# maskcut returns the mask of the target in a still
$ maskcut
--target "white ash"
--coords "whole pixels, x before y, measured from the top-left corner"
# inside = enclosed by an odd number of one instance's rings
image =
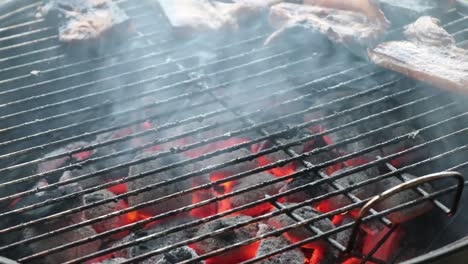
[[[278,264],[301,263],[305,260],[305,256],[299,248],[296,248],[273,256],[259,262],[263,264]],[[256,255],[258,257],[274,252],[280,249],[290,245],[289,241],[281,235],[267,238],[261,241],[258,249]],[[259,230],[258,235],[274,231],[273,227],[263,224],[259,224]]]
[[[129,205],[132,206],[186,190],[192,187],[192,183],[190,179],[187,179],[170,184],[151,189],[153,190],[143,192],[128,198]],[[160,183],[191,172],[193,171],[193,167],[187,165],[164,171],[131,181],[127,183],[128,191],[131,191],[146,187],[152,184]],[[187,194],[174,198],[143,208],[142,211],[148,214],[155,215],[160,214],[186,206],[191,204],[192,200],[192,194]],[[160,158],[135,165],[130,167],[130,176],[138,175],[142,173],[160,168],[182,160],[182,156],[177,154]],[[137,156],[136,159],[143,158],[157,154],[153,152],[149,152]]]

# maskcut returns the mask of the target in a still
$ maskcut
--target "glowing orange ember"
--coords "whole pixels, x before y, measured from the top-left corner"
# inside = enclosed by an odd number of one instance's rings
[[[349,258],[342,262],[342,264],[359,264],[363,261],[361,259],[353,257]]]
[[[117,195],[123,194],[127,192],[127,187],[126,183],[121,183],[107,188],[108,190]]]
[[[327,213],[336,209],[337,209],[335,205],[329,200],[322,200],[324,201],[320,201],[315,207],[316,210],[322,213]]]
[[[322,259],[324,258],[325,254],[325,249],[322,247],[315,247],[311,257],[309,260],[309,263],[312,264],[320,264]]]
[[[281,167],[277,167],[269,170],[267,171],[277,177],[281,177],[289,175],[295,172],[296,167],[295,164],[291,163]],[[263,166],[276,162],[276,161],[269,160],[268,158],[264,156],[261,156],[257,158],[259,166]]]
[[[229,181],[224,183],[216,185],[214,188],[216,196],[221,196],[227,193],[233,192],[232,191],[232,190],[234,183],[233,181]],[[218,209],[218,213],[224,212],[229,210],[232,209],[231,203],[229,198],[222,200],[218,202],[217,209]],[[221,171],[217,171],[219,172],[214,172],[210,174],[210,178],[211,182],[214,182],[228,177],[231,176],[229,173]]]
[[[90,150],[91,151],[86,151],[77,153],[72,155],[73,158],[77,160],[82,161],[87,159],[92,155],[94,154],[94,151]]]
[[[386,261],[391,260],[392,255],[399,247],[400,242],[403,237],[404,232],[399,226],[385,241],[381,247],[373,254],[373,257]],[[386,235],[389,230],[386,226],[385,228],[378,232],[374,234],[370,234],[365,237],[362,251],[363,255],[368,255],[370,251],[374,249],[377,244]]]
[[[217,213],[217,204],[215,203],[210,203],[210,204],[200,207],[191,210],[190,215],[195,216],[193,217],[203,218],[208,217]],[[214,197],[211,190],[199,190],[201,191],[194,192],[192,198],[192,202],[193,204],[197,204],[204,201]]]

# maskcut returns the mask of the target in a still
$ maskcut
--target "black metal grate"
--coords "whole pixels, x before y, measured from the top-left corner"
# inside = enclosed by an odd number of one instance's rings
[[[94,207],[215,171],[273,153],[282,154],[276,162],[134,206],[26,239],[22,239],[0,246],[0,253],[35,242],[196,191],[211,188],[223,183],[296,162],[302,166],[294,173],[159,215],[41,252],[19,257],[23,263],[128,230],[136,230],[149,223],[266,186],[300,177],[315,177],[310,183],[221,213],[171,228],[67,262],[78,263],[207,222],[267,202],[277,205],[277,199],[313,186],[330,185],[334,191],[307,200],[297,205],[255,217],[248,221],[152,251],[124,262],[133,263],[212,236],[285,213],[291,213],[294,209],[341,194],[346,195],[353,203],[313,219],[297,220],[297,224],[273,231],[184,262],[192,263],[303,225],[310,225],[316,236],[247,262],[251,263],[325,237],[341,253],[347,248],[329,237],[351,227],[352,223],[327,231],[318,230],[313,223],[325,218],[362,207],[367,201],[358,199],[350,191],[389,177],[397,177],[403,182],[408,181],[404,173],[465,169],[467,142],[459,139],[467,135],[466,120],[468,113],[458,101],[450,96],[363,62],[352,60],[348,55],[310,54],[301,47],[261,46],[267,32],[258,27],[232,41],[219,41],[217,48],[207,48],[198,42],[176,42],[168,35],[157,14],[143,2],[121,0],[120,4],[133,19],[139,35],[131,39],[129,47],[92,59],[69,58],[58,43],[54,28],[47,26],[43,20],[33,15],[38,5],[30,3],[21,9],[22,19],[16,19],[17,15],[0,16],[0,144],[0,209],[0,218],[8,220],[0,228],[0,237]],[[210,164],[198,170],[107,199],[54,213],[37,219],[18,223],[18,216],[26,212],[141,178],[198,162],[266,141],[271,141],[273,146],[248,155]],[[10,210],[5,207],[14,200],[130,167],[136,164],[189,151],[208,144],[245,136],[247,141],[145,172],[104,183],[73,193]],[[405,140],[409,135],[403,134],[319,164],[311,164],[306,158],[412,123],[418,123],[418,133],[430,135],[424,143],[375,160],[330,177],[320,170]],[[398,121],[302,154],[295,151],[295,147],[328,134],[344,130],[395,114],[402,116]],[[39,163],[142,138],[150,138],[149,142],[40,173],[34,170]],[[429,199],[446,214],[449,210],[438,197],[456,189],[450,186],[430,194],[420,189],[421,199],[382,212],[372,211],[365,221],[378,218],[387,225],[392,224],[384,215]],[[140,159],[116,160],[154,146],[198,135],[204,131],[214,134]],[[340,186],[335,180],[375,166],[389,166],[389,172],[348,187]],[[452,10],[441,19],[445,28],[461,42],[466,44],[466,17]],[[51,183],[47,186],[30,189],[38,180],[75,169],[81,169],[94,164],[109,164],[104,167],[72,179]],[[142,123],[148,121],[157,123],[156,127],[117,138],[94,141],[97,136]],[[400,168],[392,168],[389,161],[419,150],[431,150],[431,158]],[[302,117],[330,106],[343,104],[355,99],[361,100],[356,106],[305,122]],[[321,132],[297,136],[299,131],[345,116],[353,117],[350,122]],[[320,104],[314,104],[314,98],[351,89],[355,92]],[[87,140],[87,146],[43,156],[69,143]],[[399,104],[380,112],[372,112],[374,106],[384,104],[390,100]],[[370,260],[380,264],[384,262],[368,255]],[[193,55],[192,50],[210,53]],[[323,67],[316,62],[330,62]],[[151,102],[143,102],[145,98],[152,98]],[[359,118],[359,113],[369,113]]]

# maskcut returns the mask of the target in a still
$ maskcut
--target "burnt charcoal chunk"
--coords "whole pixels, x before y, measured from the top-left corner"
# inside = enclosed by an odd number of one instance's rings
[[[255,237],[258,231],[258,224],[253,223],[233,230],[216,235],[193,244],[193,246],[199,255],[203,254],[222,248],[230,246],[233,244]],[[253,218],[241,215],[239,216],[227,217],[215,220],[201,226],[195,236],[207,235],[217,230],[236,225],[242,222],[250,221]],[[250,253],[255,252],[249,248],[253,245],[251,244],[226,252],[211,259],[215,263],[222,263],[218,261],[226,260],[230,263],[236,263],[244,261],[254,256]]]
[[[248,191],[248,192],[229,198],[230,204],[234,208],[253,202],[260,200],[264,198],[266,194],[271,195],[276,194],[281,187],[282,187],[284,183],[280,182],[279,183],[271,184],[267,186]],[[243,189],[268,181],[274,180],[276,178],[274,176],[266,172],[262,172],[257,174],[256,174],[240,179],[235,182],[232,190],[233,192],[239,190]],[[240,213],[251,216],[259,215],[269,210],[272,206],[268,203],[266,203],[247,209],[241,211]]]
[[[56,247],[95,235],[97,234],[91,227],[85,226],[44,239],[30,244],[29,246],[34,253],[38,253]],[[68,249],[53,254],[47,255],[44,259],[44,263],[61,263],[90,254],[99,250],[101,245],[101,240],[96,240],[91,242]],[[34,237],[43,234],[83,221],[82,217],[79,214],[74,216],[47,222],[47,225],[38,225],[26,228],[23,233],[26,239]]]
[[[222,164],[235,159],[244,157],[253,154],[249,150],[245,149],[240,149],[234,151],[223,154],[218,155],[214,157],[203,161],[203,163],[205,166]],[[225,173],[228,175],[232,175],[237,174],[254,169],[258,166],[257,160],[253,159],[227,166],[216,171]]]
[[[366,170],[359,171],[350,175],[334,180],[337,184],[346,189],[352,185],[358,184],[364,181],[371,179],[380,175],[379,169],[373,167]],[[376,195],[382,191],[382,188],[379,182],[376,183],[368,184],[353,190],[350,193],[354,195],[358,198],[362,200]],[[348,198],[341,194],[338,198],[341,202],[337,207],[341,207],[352,203],[352,201]],[[334,176],[343,173],[347,171],[352,168],[347,168],[336,171],[332,176]]]
[[[305,257],[300,249],[296,248],[296,249],[291,250],[275,255],[264,260],[258,263],[267,264],[278,264],[297,263],[301,263],[304,261]],[[277,251],[277,250],[290,245],[289,241],[281,235],[276,237],[270,237],[261,241],[256,255],[257,257],[271,253]],[[259,230],[258,235],[274,231],[273,227],[263,224],[259,224]]]
[[[125,204],[121,201],[113,201],[105,204],[88,209],[84,211],[85,219],[89,220],[115,212],[120,210],[125,209]],[[92,226],[96,232],[100,233],[108,230],[113,229],[126,224],[123,219],[124,216],[117,216],[112,218],[92,224]],[[101,201],[105,199],[111,199],[116,196],[106,189],[104,189],[88,194],[84,195],[84,203],[89,204]]]
[[[293,229],[286,232],[287,237],[293,242],[298,242],[313,236],[317,234],[310,231],[305,227],[299,227]],[[297,223],[298,222],[286,214],[282,214],[277,216],[273,217],[268,220],[268,224],[278,229],[286,227]],[[292,213],[305,220],[308,220],[319,216],[321,214],[312,208],[312,207],[307,206],[296,209]],[[314,226],[324,232],[334,229],[335,227],[331,221],[327,218],[314,222],[310,225]],[[318,247],[323,248],[327,245],[325,241],[321,240],[315,241],[302,246],[308,248],[313,248],[313,249]],[[296,205],[292,203],[290,204],[285,204],[285,206],[291,206]],[[332,235],[329,237],[336,239],[336,235]]]
[[[171,233],[154,239],[149,240],[113,253],[116,257],[129,258],[136,257],[145,253],[183,241],[192,237],[195,231],[189,228],[180,231]],[[164,222],[159,222],[153,227],[149,229],[138,231],[127,236],[114,244],[113,246],[117,246],[134,240],[140,238],[153,234],[164,231],[169,229],[192,221],[193,219],[189,217],[177,217]],[[146,261],[154,261],[146,263],[155,263],[164,258],[164,254],[154,256]]]
[[[81,186],[75,183],[62,186],[56,189],[50,189],[30,195],[24,197],[19,200],[11,209],[16,209],[32,205],[46,201],[50,199],[54,199],[59,198],[65,195],[73,194],[82,190]],[[81,196],[66,199],[59,202],[44,206],[39,207],[35,209],[24,211],[20,216],[24,219],[31,220],[40,218],[45,217],[51,214],[58,213],[70,209],[77,207],[83,204],[83,200]],[[34,189],[47,186],[48,184],[45,180],[41,180],[32,188]]]
[[[319,196],[324,195],[332,191],[333,191],[332,187],[327,184],[321,184],[319,185],[315,185],[302,190],[298,192],[295,192],[284,197],[285,202],[292,203],[299,203],[305,200],[311,199]],[[300,187],[320,179],[320,177],[316,175],[313,178],[310,174],[308,175],[303,175],[299,177],[295,178],[290,182],[280,189],[280,192],[285,192],[292,189]],[[325,200],[333,204],[341,204],[341,199],[337,199],[335,196]],[[314,204],[315,207],[318,204]]]
[[[322,35],[335,43],[344,45],[352,50],[361,51],[359,47],[373,46],[381,37],[388,25],[383,15],[378,19],[370,18],[364,13],[351,10],[347,10],[331,5],[327,5],[323,3],[312,3],[308,5],[303,5],[291,3],[281,3],[272,7],[270,12],[269,21],[272,26],[278,30],[266,40],[265,44],[271,43],[286,36],[290,36],[290,31],[296,31],[301,32],[305,36],[309,35],[314,37],[307,37],[312,40]],[[314,42],[310,42],[312,46]]]
[[[155,263],[159,264],[174,264],[187,260],[189,260],[198,256],[194,250],[189,247],[185,246],[185,247],[178,248],[170,251],[163,256],[158,262]],[[206,263],[203,261],[199,261],[195,263],[201,264]]]
[[[129,205],[132,206],[145,202],[176,193],[189,189],[192,185],[191,180],[185,180],[155,188],[149,191],[143,192],[128,198]],[[146,187],[150,185],[165,181],[192,172],[193,168],[189,165],[188,165],[154,174],[128,182],[127,186],[129,191],[131,191]],[[192,200],[191,194],[187,194],[158,203],[142,209],[143,212],[152,215],[160,214],[186,206],[191,204]],[[169,165],[184,159],[182,155],[172,155],[141,163],[130,167],[130,175],[133,176]],[[137,156],[136,159],[144,158],[157,154],[153,152],[149,152]]]
[[[439,20],[428,17],[423,17],[407,27],[405,34],[409,41],[392,41],[381,43],[374,49],[368,51],[369,58],[376,64],[383,67],[406,75],[413,78],[453,92],[468,94],[468,90],[466,88],[468,84],[468,51],[457,47],[452,43],[454,42],[449,35],[439,24]]]
[[[116,40],[122,39],[129,35],[130,29],[130,20],[123,10],[118,7],[112,0],[49,0],[47,4],[41,10],[43,15],[49,22],[59,26],[59,41],[69,44],[73,44],[84,45],[88,47],[96,47],[100,45],[105,46],[110,44]]]

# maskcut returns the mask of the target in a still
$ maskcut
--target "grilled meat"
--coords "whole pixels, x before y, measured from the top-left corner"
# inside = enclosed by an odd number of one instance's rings
[[[378,65],[404,74],[421,81],[427,82],[433,85],[456,92],[467,94],[468,76],[468,51],[457,47],[453,45],[454,41],[446,31],[438,25],[438,20],[427,17],[422,17],[406,28],[405,34],[408,39],[407,41],[391,41],[380,44],[374,49],[367,51],[371,60]]]
[[[157,0],[155,1],[166,17],[175,32],[184,35],[195,33],[225,30],[234,30],[238,28],[240,24],[251,18],[256,16],[266,10],[271,5],[282,1],[280,0],[270,0],[264,1],[258,0],[252,1],[246,0],[242,0],[231,3],[220,2],[207,0],[181,0],[177,1],[169,0]]]
[[[346,1],[338,0],[304,0],[304,4],[311,5],[316,5],[324,7],[346,10],[362,13],[366,15],[370,20],[379,22],[383,24],[387,24],[388,22],[384,14],[374,2],[370,0],[350,0]]]
[[[334,8],[336,6],[328,4],[324,6],[316,5],[303,5],[291,3],[281,3],[272,7],[270,12],[269,19],[270,25],[277,29],[266,41],[265,44],[284,38],[285,35],[299,31],[302,37],[310,35],[315,36],[308,38],[312,44],[317,42],[317,36],[325,37],[329,40],[335,43],[344,45],[354,51],[357,46],[359,51],[361,47],[373,46],[380,38],[389,25],[383,16],[379,19],[375,18],[375,15],[368,17],[366,13],[358,12],[356,7],[349,10]]]
[[[455,41],[453,37],[439,25],[439,21],[433,17],[427,16],[421,17],[413,23],[407,26],[404,32],[407,39],[412,42],[419,44],[425,44],[437,46],[441,46],[454,45]]]
[[[87,47],[93,47],[106,46],[118,40],[125,38],[131,31],[130,20],[126,13],[121,9],[111,0],[50,0],[41,10],[42,15],[52,24],[58,25],[59,35],[59,40],[68,44],[83,44]]]

